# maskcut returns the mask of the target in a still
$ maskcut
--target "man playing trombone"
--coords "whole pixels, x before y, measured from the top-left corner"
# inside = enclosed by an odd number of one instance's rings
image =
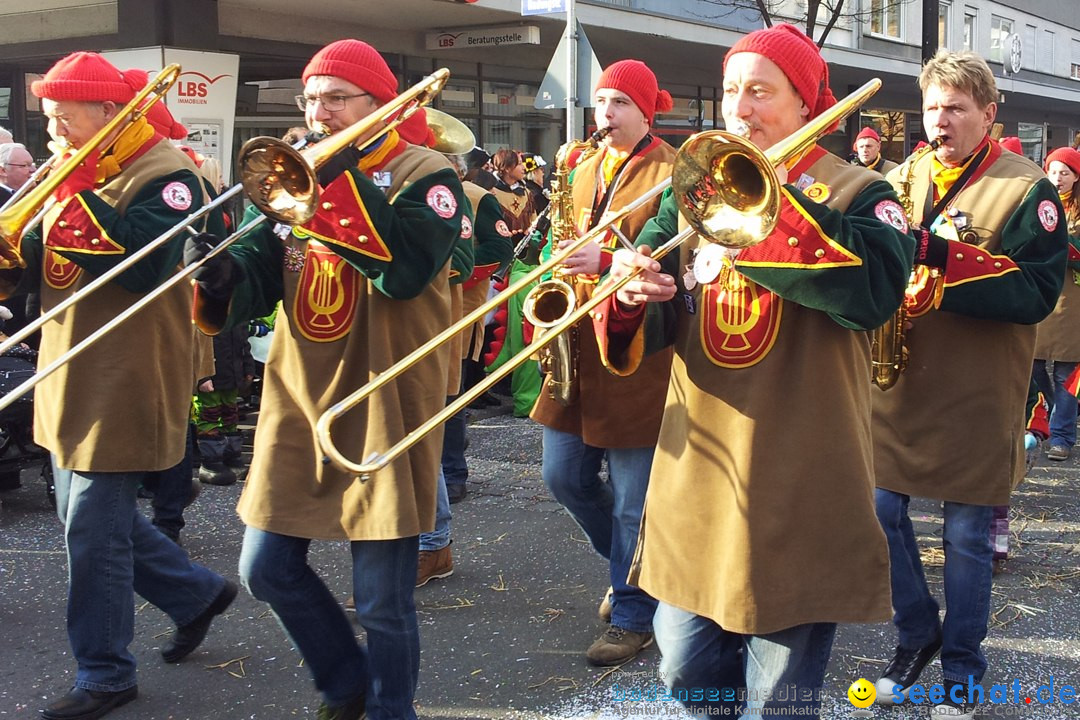
[[[880,622],[890,615],[886,540],[874,516],[870,429],[870,353],[865,330],[881,325],[899,306],[911,267],[913,243],[894,191],[878,174],[849,164],[812,143],[775,158],[763,154],[781,184],[775,224],[766,223],[757,245],[726,249],[698,235],[660,264],[644,249],[675,235],[683,222],[676,206],[710,209],[709,197],[723,193],[732,180],[714,170],[726,141],[714,140],[713,157],[695,156],[707,170],[684,196],[669,194],[637,240],[642,252],[616,251],[610,275],[621,279],[637,268],[644,272],[619,291],[609,311],[597,313],[601,344],[615,372],[633,372],[643,351],[674,342],[675,357],[631,580],[659,600],[654,625],[664,679],[674,692],[702,688],[702,695],[684,694],[693,710],[782,714],[787,708],[816,713],[837,622]],[[813,42],[792,25],[778,25],[743,37],[725,56],[722,111],[728,129],[743,125],[751,143],[763,150],[781,146],[816,116],[833,117],[835,100],[828,86],[828,68]],[[744,228],[762,219],[752,213],[722,225]],[[735,209],[718,201],[716,222]],[[834,109],[856,109],[845,100]],[[763,173],[766,188],[775,179]]]
[[[635,547],[654,449],[662,416],[671,356],[669,348],[648,358],[639,374],[621,378],[604,370],[589,323],[582,323],[580,329],[569,330],[579,338],[576,357],[562,358],[576,364],[577,390],[569,403],[557,402],[550,391],[554,378],[548,377],[530,417],[544,425],[542,474],[546,486],[571,515],[610,567],[611,596],[603,602],[600,615],[610,626],[586,651],[586,659],[595,666],[621,665],[653,642],[652,618],[657,603],[639,588],[627,585],[627,576]],[[594,94],[595,118],[598,129],[609,131],[599,149],[581,160],[571,177],[572,218],[552,219],[555,234],[564,224],[582,234],[603,223],[606,209],[618,210],[671,174],[673,148],[649,132],[655,113],[670,110],[672,102],[668,92],[659,89],[654,72],[639,60],[620,60],[602,73]],[[590,243],[569,258],[560,272],[582,298],[588,298],[601,272],[606,271],[618,242],[612,233],[602,243]],[[625,219],[617,229],[632,240],[659,206],[659,196]],[[560,249],[576,237],[552,237]],[[606,455],[608,482],[601,481],[600,469]],[[637,419],[632,423],[622,422],[632,414]]]
[[[192,562],[181,548],[152,526],[136,508],[136,491],[148,472],[173,468],[184,454],[193,367],[190,289],[177,285],[139,313],[137,321],[117,326],[87,352],[73,358],[36,389],[34,439],[53,453],[58,513],[64,524],[69,569],[68,634],[78,669],[73,689],[43,710],[45,720],[97,718],[137,697],[135,658],[127,648],[133,637],[135,591],[168,614],[179,627],[161,651],[166,662],[178,662],[201,643],[213,618],[224,611],[236,596],[238,586]],[[207,200],[194,165],[144,120],[126,121],[147,78],[143,72],[122,73],[96,53],[78,52],[59,61],[31,89],[39,97],[57,153],[45,184],[56,181],[40,231],[29,233],[19,247],[27,268],[4,270],[0,277],[8,287],[21,274],[19,290],[39,291],[45,313],[202,206]],[[39,361],[44,368],[170,276],[180,262],[183,242],[176,238],[43,326]],[[91,152],[74,168],[67,157],[85,149]]]
[[[262,226],[197,270],[197,321],[208,331],[269,314],[280,301],[275,336],[265,373],[263,397],[252,462],[237,510],[247,527],[240,559],[241,578],[254,597],[267,602],[304,658],[322,698],[318,718],[353,720],[360,717],[414,719],[413,699],[419,675],[419,635],[412,590],[417,576],[418,535],[433,529],[442,432],[434,432],[386,470],[365,481],[324,461],[316,443],[315,423],[324,410],[451,323],[448,261],[459,239],[465,198],[458,177],[443,154],[402,141],[397,131],[375,132],[388,118],[379,108],[397,97],[397,79],[377,50],[360,40],[335,41],[315,54],[303,72],[304,92],[298,98],[310,130],[354,138],[319,170],[321,193],[315,215],[301,226]],[[341,418],[335,438],[362,456],[394,442],[444,407],[450,357],[448,347],[426,359],[360,410]],[[367,633],[367,648],[360,645],[340,603],[307,563],[307,551],[313,539],[350,540],[356,617]],[[204,256],[215,239],[189,240],[187,261]]]

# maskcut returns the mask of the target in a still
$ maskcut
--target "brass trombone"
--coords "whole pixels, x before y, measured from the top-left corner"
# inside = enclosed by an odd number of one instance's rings
[[[252,138],[241,149],[237,164],[241,171],[241,182],[226,191],[215,200],[196,211],[67,298],[33,323],[0,345],[0,354],[146,256],[180,232],[191,229],[192,223],[223,202],[243,190],[262,213],[225,238],[198,262],[184,268],[78,343],[0,399],[0,410],[6,408],[58,369],[180,282],[190,277],[195,271],[238,239],[269,218],[284,224],[302,224],[314,215],[318,207],[319,189],[316,172],[340,151],[364,138],[361,147],[366,146],[394,128],[420,107],[430,102],[450,78],[449,70],[441,68],[353,125],[300,152],[280,139],[265,137]]]
[[[651,257],[660,259],[697,233],[725,247],[742,248],[761,242],[772,232],[779,215],[780,185],[774,168],[808,149],[835,124],[856,110],[880,88],[881,80],[873,79],[789,136],[764,152],[742,137],[723,131],[707,131],[691,136],[676,154],[672,176],[650,189],[514,283],[324,412],[316,422],[316,434],[326,462],[331,462],[365,480],[403,454],[424,437],[572,327],[639,274],[635,272],[618,280],[605,279],[579,308],[567,302],[568,311],[538,338],[483,380],[381,454],[373,452],[359,463],[346,458],[332,440],[333,422],[535,280],[550,271],[591,242],[597,242],[614,226],[671,186],[688,226],[654,251]]]

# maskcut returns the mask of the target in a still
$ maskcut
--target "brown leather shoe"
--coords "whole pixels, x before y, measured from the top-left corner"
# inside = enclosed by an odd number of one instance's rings
[[[1054,461],[1061,461],[1068,460],[1071,455],[1071,448],[1068,446],[1059,444],[1055,444],[1050,447],[1047,453],[1047,458]]]
[[[443,548],[432,551],[420,551],[419,556],[417,576],[415,587],[421,587],[431,580],[446,578],[453,574],[453,562],[451,552],[451,546],[447,545]]]
[[[589,647],[586,653],[586,659],[593,666],[608,667],[620,665],[634,658],[639,652],[653,644],[653,633],[639,633],[624,629],[611,624],[606,632]]]

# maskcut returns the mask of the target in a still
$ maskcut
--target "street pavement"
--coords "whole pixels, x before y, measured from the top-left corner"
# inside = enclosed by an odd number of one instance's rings
[[[595,612],[608,583],[605,566],[580,531],[543,488],[540,471],[542,429],[533,422],[509,416],[501,408],[476,414],[471,426],[469,498],[453,507],[455,573],[416,591],[422,638],[421,678],[416,700],[419,718],[588,720],[621,717],[683,717],[682,711],[671,702],[626,700],[662,689],[656,646],[618,670],[594,669],[585,662],[583,651],[605,629]],[[1023,698],[1052,679],[1055,687],[1080,684],[1080,464],[1075,459],[1060,464],[1042,460],[1014,497],[1010,559],[1005,573],[995,578],[990,635],[984,645],[990,667],[983,684],[1019,682]],[[306,669],[265,605],[242,592],[230,610],[215,622],[203,646],[179,665],[164,665],[158,653],[173,625],[154,607],[138,605],[133,650],[139,664],[139,700],[109,714],[110,720],[251,719],[313,718],[319,700]],[[26,470],[22,488],[0,495],[0,719],[38,717],[39,708],[68,689],[75,673],[65,634],[66,568],[61,527],[49,505],[42,482]],[[206,487],[188,512],[183,544],[196,560],[235,579],[243,528],[234,511],[242,486]],[[876,680],[896,643],[891,624],[840,627],[834,647],[824,694],[822,718],[853,717],[846,689],[858,676]],[[914,501],[912,511],[933,591],[941,597],[940,514],[931,502]],[[343,601],[349,594],[349,557],[345,543],[313,543],[310,562]],[[986,707],[980,717],[1025,717],[1053,720],[1080,717],[1076,705],[1027,703]],[[872,706],[871,717],[893,720],[926,718],[927,707],[909,705],[898,707]],[[942,681],[937,661],[923,674],[926,684]]]

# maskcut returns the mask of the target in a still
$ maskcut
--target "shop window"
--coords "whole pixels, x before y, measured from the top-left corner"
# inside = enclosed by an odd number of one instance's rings
[[[1018,133],[1023,149],[1023,155],[1037,163],[1041,164],[1044,156],[1044,128],[1043,124],[1027,123],[1018,123]]]
[[[951,25],[950,21],[951,13],[951,4],[944,2],[939,3],[938,18],[938,36],[939,47],[943,48],[947,48],[951,47]]]
[[[894,39],[901,39],[901,23],[902,3],[897,0],[870,0],[870,26],[871,34]]]

